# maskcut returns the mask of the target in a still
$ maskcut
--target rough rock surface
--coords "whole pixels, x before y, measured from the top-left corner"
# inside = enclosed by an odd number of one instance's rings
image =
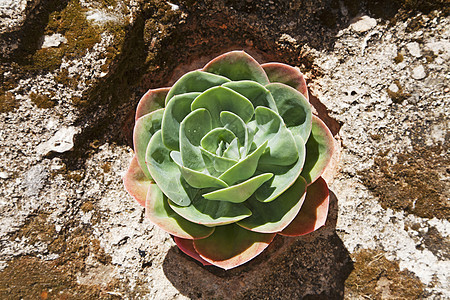
[[[442,1],[410,1],[181,1],[175,2],[126,0],[0,1],[0,188],[0,299],[104,298],[109,299],[329,299],[450,298],[450,183],[449,155],[450,101],[449,73],[450,51],[450,19]],[[245,49],[261,62],[279,61],[299,66],[308,78],[313,103],[341,144],[339,170],[330,188],[332,192],[329,217],[325,226],[312,234],[298,238],[278,238],[264,253],[249,263],[227,272],[211,267],[203,267],[180,252],[169,236],[146,220],[142,209],[124,190],[121,179],[132,156],[131,137],[135,105],[146,89],[171,85],[181,74],[230,49]],[[59,42],[43,48],[42,44],[49,36],[57,36]]]

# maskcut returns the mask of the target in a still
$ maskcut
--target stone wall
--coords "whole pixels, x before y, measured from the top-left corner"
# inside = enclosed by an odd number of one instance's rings
[[[0,0],[0,286],[0,299],[110,298],[115,299],[330,299],[449,298],[450,241],[449,166],[450,89],[449,85],[450,25],[447,1],[355,1],[351,0],[291,1],[235,1],[189,0],[176,2],[125,0],[44,0],[16,1]],[[332,184],[329,217],[325,226],[312,234],[297,238],[277,238],[263,254],[247,264],[229,271],[201,266],[178,250],[169,236],[146,220],[142,209],[124,190],[121,179],[133,154],[132,145],[133,114],[139,98],[147,89],[171,85],[182,74],[231,49],[244,49],[260,62],[277,61],[297,66],[303,71],[309,84],[312,102],[332,130],[341,147],[340,161]]]

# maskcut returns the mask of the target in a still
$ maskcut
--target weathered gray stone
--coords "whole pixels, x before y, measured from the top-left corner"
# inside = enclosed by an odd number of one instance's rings
[[[281,1],[279,5],[255,1],[233,1],[233,8],[221,1],[206,1],[200,4],[150,2],[143,13],[138,1],[117,1],[108,6],[92,1],[80,1],[91,28],[107,28],[109,19],[116,26],[131,21],[122,36],[102,31],[98,43],[76,55],[64,57],[56,69],[24,69],[14,61],[5,63],[0,75],[4,79],[18,78],[2,87],[0,98],[6,91],[14,96],[13,108],[0,106],[0,298],[55,298],[60,297],[146,299],[300,299],[308,296],[328,298],[401,298],[410,293],[410,298],[449,299],[450,225],[446,206],[439,199],[448,199],[448,134],[450,110],[448,89],[450,20],[438,11],[426,17],[412,14],[409,19],[398,18],[395,24],[369,17],[367,11],[358,11],[363,17],[349,25],[349,19],[355,17],[352,7],[330,7],[328,1]],[[332,195],[327,225],[312,234],[297,238],[276,238],[275,243],[259,257],[242,267],[226,272],[210,267],[203,267],[177,250],[170,236],[144,218],[144,210],[123,189],[122,178],[133,155],[130,137],[133,125],[133,109],[146,88],[170,85],[184,72],[198,68],[212,57],[236,47],[243,48],[262,62],[275,60],[298,66],[305,74],[318,112],[327,115],[341,149],[336,175],[330,186]],[[25,13],[24,2],[0,1],[0,11],[14,10],[2,25],[19,30]],[[31,93],[47,96],[54,100],[55,106],[42,109],[30,100]],[[424,21],[418,30],[410,30],[412,19],[420,16]],[[367,270],[376,266],[385,273],[378,278]],[[426,196],[429,206],[419,202]],[[368,252],[370,260],[360,260]],[[394,58],[403,53],[403,61]],[[373,289],[361,290],[373,283]],[[416,178],[421,171],[427,175]]]

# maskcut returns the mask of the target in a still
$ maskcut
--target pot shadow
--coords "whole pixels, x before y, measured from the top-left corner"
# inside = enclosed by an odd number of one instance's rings
[[[353,264],[349,254],[342,241],[335,231],[338,212],[338,201],[335,194],[330,191],[330,204],[328,218],[325,226],[310,234],[296,238],[277,236],[269,247],[260,255],[244,265],[227,271],[211,266],[204,266],[183,253],[175,246],[168,251],[163,263],[163,269],[166,277],[181,294],[193,299],[324,299],[342,299],[344,294],[344,282],[353,269]]]

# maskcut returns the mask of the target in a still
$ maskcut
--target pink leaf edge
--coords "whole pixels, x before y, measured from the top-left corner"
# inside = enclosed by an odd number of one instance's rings
[[[286,236],[298,236],[310,233],[325,225],[328,213],[329,205],[329,192],[327,184],[323,178],[319,177],[315,182],[308,186],[306,198],[297,216],[280,234]]]
[[[281,63],[270,62],[260,65],[264,70],[268,76],[271,82],[279,82],[290,86],[294,88],[304,95],[309,102],[309,96],[306,81],[303,74],[297,67],[293,67],[289,65]]]
[[[151,181],[147,178],[141,169],[138,163],[136,156],[133,156],[128,169],[123,178],[123,182],[126,190],[139,204],[145,207],[146,199],[148,190],[150,186]]]
[[[165,98],[168,93],[170,89],[170,87],[165,87],[163,88],[153,89],[149,89],[143,96],[140,100],[136,109],[136,111],[135,120],[149,113],[154,110],[156,110],[152,107],[155,106],[155,102],[158,103],[158,100],[163,103],[164,103]]]
[[[205,266],[209,265],[213,265],[212,264],[205,260],[196,252],[193,244],[193,240],[180,238],[175,236],[173,236],[173,238],[179,249],[187,255],[193,258],[201,263]]]

